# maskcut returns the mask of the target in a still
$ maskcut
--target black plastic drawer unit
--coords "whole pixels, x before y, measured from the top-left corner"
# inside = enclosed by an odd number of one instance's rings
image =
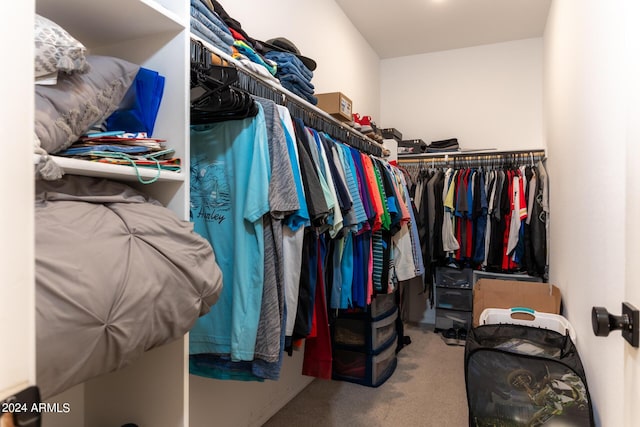
[[[371,387],[377,387],[385,382],[393,373],[397,364],[395,342],[390,342],[378,355],[358,351],[339,348],[334,348],[333,353],[333,379],[356,383]]]
[[[395,293],[389,293],[387,294],[377,294],[372,300],[370,307],[370,315],[373,320],[377,320],[386,317],[392,313],[396,309]]]
[[[373,321],[366,318],[355,318],[351,317],[339,318],[335,320],[334,328],[333,343],[339,346],[346,346],[358,351],[364,351],[376,354],[388,345],[388,343],[396,340],[396,330],[397,308],[389,315],[379,320]]]
[[[455,288],[449,288],[439,287],[436,291],[436,307],[439,308],[451,309],[468,311],[472,311],[473,301],[473,292],[471,289]]]
[[[472,288],[473,282],[473,269],[460,269],[445,267],[440,267],[436,269],[436,279],[435,283],[437,287],[458,288]]]

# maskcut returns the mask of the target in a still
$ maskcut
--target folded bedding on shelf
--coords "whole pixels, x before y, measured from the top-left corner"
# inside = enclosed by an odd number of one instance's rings
[[[193,224],[182,220],[158,202],[124,184],[102,179],[68,175],[57,181],[37,181],[35,217],[36,227],[36,273],[37,379],[44,400],[90,378],[125,367],[146,351],[178,339],[191,329],[197,318],[207,313],[219,297],[222,287],[222,276],[210,244],[193,231]]]

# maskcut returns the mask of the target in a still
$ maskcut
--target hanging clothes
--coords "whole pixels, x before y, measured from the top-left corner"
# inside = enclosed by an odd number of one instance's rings
[[[264,278],[264,260],[263,215],[269,211],[268,189],[269,167],[268,145],[263,108],[258,104],[259,112],[255,118],[191,126],[191,207],[190,218],[194,225],[194,230],[211,242],[223,274],[223,289],[219,302],[211,308],[211,312],[199,318],[190,334],[190,354],[209,353],[230,355],[231,360],[244,361],[253,360],[258,323],[261,307]]]
[[[219,302],[193,326],[190,336],[190,373],[207,377],[251,381],[275,380],[279,378],[284,352],[290,353],[305,339],[303,374],[331,379],[332,355],[330,324],[337,310],[367,310],[377,294],[394,292],[399,281],[418,277],[424,273],[416,216],[407,184],[401,171],[383,160],[364,153],[306,125],[302,120],[292,117],[286,108],[266,99],[255,98],[256,116],[222,120],[192,126],[191,217],[197,231],[209,240],[223,271],[224,288]]]
[[[332,351],[327,310],[324,278],[323,269],[323,261],[325,253],[322,247],[321,239],[316,239],[317,263],[318,282],[316,286],[316,290],[314,310],[317,316],[316,321],[317,332],[306,339],[304,357],[303,361],[302,374],[325,379],[331,379],[332,369]]]
[[[468,163],[462,167],[444,168],[425,168],[421,165],[404,175],[416,180],[414,199],[419,202],[417,219],[422,256],[425,266],[425,286],[432,286],[432,273],[435,266],[455,264],[459,266],[504,273],[517,272],[547,278],[548,266],[547,234],[548,220],[548,179],[542,161],[535,165],[520,165],[510,157],[503,165],[478,165],[473,167]],[[546,186],[540,183],[540,168],[542,168]]]
[[[285,292],[285,309],[286,313],[285,336],[292,337],[294,328],[299,294],[299,287],[304,236],[304,228],[311,225],[303,187],[297,146],[292,136],[295,132],[288,109],[282,106],[277,106],[279,115],[283,125],[283,129],[287,145],[287,154],[292,166],[292,171],[295,183],[296,191],[300,208],[284,219],[285,226],[283,230],[283,255],[284,261],[283,268]]]
[[[286,139],[276,104],[272,101],[260,98],[255,98],[263,107],[267,129],[270,166],[270,173],[268,194],[269,202],[269,213],[263,218],[265,247],[263,296],[256,340],[253,368],[263,378],[278,379],[279,375],[284,339],[283,323],[285,319],[284,312],[285,297],[283,239],[283,219],[299,210],[300,206],[294,177],[292,164],[289,159]]]

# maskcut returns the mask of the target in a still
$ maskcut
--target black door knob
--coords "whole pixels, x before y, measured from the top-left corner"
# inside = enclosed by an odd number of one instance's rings
[[[621,330],[629,323],[629,319],[624,316],[617,316],[610,314],[606,308],[602,307],[592,307],[592,325],[595,336],[607,337],[611,331],[619,329]]]
[[[639,340],[640,318],[639,311],[629,303],[622,303],[622,315],[617,316],[609,313],[607,309],[603,307],[592,307],[592,327],[595,335],[604,337],[608,336],[611,331],[617,330],[621,330],[623,336],[633,347],[639,347]]]

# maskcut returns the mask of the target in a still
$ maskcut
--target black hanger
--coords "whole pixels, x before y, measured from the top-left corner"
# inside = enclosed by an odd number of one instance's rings
[[[202,106],[207,103],[207,98],[224,91],[230,87],[233,83],[237,82],[238,78],[237,70],[233,67],[216,65],[204,66],[198,63],[192,63],[191,72],[191,88],[201,88],[198,96],[192,96],[191,103],[192,107]],[[192,94],[196,93],[192,90]]]
[[[192,124],[203,124],[229,120],[241,119],[255,116],[259,110],[254,101],[249,94],[234,86],[239,80],[238,70],[234,67],[221,65],[211,64],[211,53],[199,42],[191,42],[191,64],[190,77],[191,97],[190,120]]]

